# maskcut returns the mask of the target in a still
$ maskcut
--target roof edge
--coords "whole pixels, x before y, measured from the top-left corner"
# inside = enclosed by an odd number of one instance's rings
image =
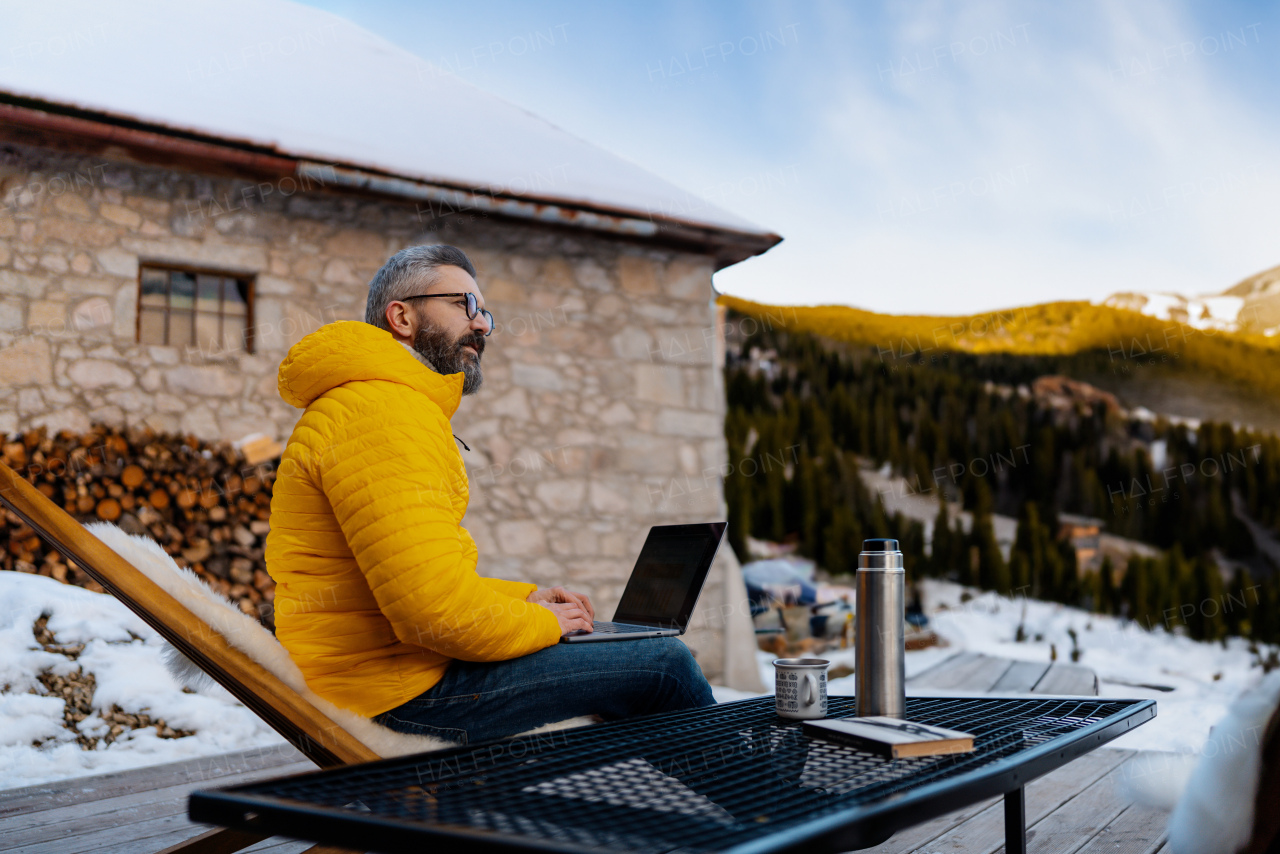
[[[661,243],[713,256],[716,271],[769,250],[783,239],[772,232],[747,232],[670,216],[655,215],[578,200],[495,192],[443,181],[431,181],[347,162],[320,163],[312,158],[244,140],[182,130],[105,112],[93,111],[0,91],[0,140],[49,147],[92,151],[121,150],[139,161],[252,178],[297,177],[327,187],[327,178],[335,191],[424,201],[443,210],[479,210],[506,218],[601,232],[629,239]]]

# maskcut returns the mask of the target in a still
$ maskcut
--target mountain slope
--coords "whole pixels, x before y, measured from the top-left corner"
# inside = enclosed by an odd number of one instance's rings
[[[1252,276],[1223,292],[1224,296],[1241,298],[1245,301],[1241,313],[1246,327],[1257,331],[1267,329],[1273,330],[1280,326],[1280,265]]]
[[[971,316],[885,315],[845,306],[776,307],[723,295],[718,302],[771,326],[812,333],[857,346],[873,348],[884,362],[918,361],[949,352],[1036,358],[1045,373],[1065,373],[1076,376],[1111,373],[1121,379],[1146,370],[1142,375],[1227,380],[1247,399],[1264,398],[1264,402],[1280,399],[1280,336],[1197,328],[1177,321],[1163,320],[1122,308],[1080,301],[1055,302]]]

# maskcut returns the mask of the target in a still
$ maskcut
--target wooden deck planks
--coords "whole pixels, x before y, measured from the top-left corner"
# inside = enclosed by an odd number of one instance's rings
[[[283,744],[278,747],[258,749],[22,788],[0,792],[0,851],[21,851],[25,854],[77,854],[81,852],[112,852],[116,854],[151,854],[209,829],[186,819],[187,797],[192,790],[316,770],[315,765],[293,747]],[[282,842],[286,840],[266,840],[254,848]],[[290,842],[299,852],[310,846]],[[277,854],[293,854],[295,849],[281,850]]]
[[[1104,749],[1086,755],[1027,786],[1028,851],[1032,854],[1162,854],[1168,812],[1131,804],[1124,798],[1120,784],[1127,774],[1125,766],[1134,757],[1131,751]],[[993,799],[900,832],[880,846],[862,850],[859,854],[994,854],[1004,849],[1003,800]]]
[[[75,778],[27,787],[0,791],[0,827],[11,816],[141,792],[150,791],[184,783],[201,783],[232,775],[296,764],[306,761],[306,757],[289,744],[280,745],[192,759],[107,774]]]
[[[104,824],[125,824],[135,826],[148,819],[186,813],[188,794],[193,790],[211,785],[228,786],[267,777],[282,776],[316,770],[314,764],[305,760],[299,763],[220,777],[213,781],[194,781],[150,791],[136,792],[114,798],[105,798],[85,803],[32,812],[5,822],[0,829],[0,852],[18,849],[33,850],[33,846],[52,835],[67,843],[78,835],[99,833]]]
[[[977,653],[962,652],[954,655],[908,680],[907,685],[913,688],[927,688],[970,691],[974,693],[988,693],[1012,665],[1009,660]]]
[[[991,688],[991,693],[1031,693],[1036,686],[1042,679],[1051,666],[1050,662],[1035,662],[1015,661],[1001,677]]]
[[[1165,811],[1137,805],[1129,805],[1123,813],[1084,845],[1076,854],[1156,854],[1166,845],[1166,829],[1170,813]]]
[[[1098,696],[1098,679],[1091,669],[1080,665],[1055,662],[1050,663],[1015,661],[975,652],[959,652],[906,681],[909,688],[918,689],[933,689],[979,693],[1026,693]]]
[[[1121,795],[1117,785],[1123,772],[1121,766],[1089,786],[1074,793],[1063,793],[1068,796],[1049,814],[1029,828],[1029,836],[1034,835],[1029,848],[1040,854],[1073,854],[1090,842],[1099,832],[1120,817],[1130,804]]]
[[[1060,806],[1064,798],[1092,785],[1127,759],[1129,753],[1103,750],[1088,754],[1048,775],[1031,782],[1026,788],[1026,820],[1029,830]],[[980,854],[989,854],[1003,847],[1005,838],[1003,799],[991,807],[943,835],[929,842],[926,849],[933,854]]]
[[[900,832],[880,846],[864,850],[878,854],[905,854],[916,850],[932,852],[970,851],[969,845],[976,840],[993,839],[1003,843],[1003,798],[996,798]],[[1030,783],[1027,788],[1027,820],[1029,825],[1055,809],[1064,793],[1075,793],[1107,775],[1129,758],[1128,751],[1100,750],[1088,754]]]
[[[57,838],[34,844],[27,844],[18,848],[25,854],[80,854],[84,852],[97,852],[113,847],[129,844],[142,843],[144,848],[154,852],[183,839],[202,833],[211,828],[191,822],[187,817],[184,804],[181,812],[137,821],[125,816],[118,816],[115,822],[73,836],[61,835]]]
[[[988,809],[1001,803],[1001,798],[992,798],[901,831],[880,845],[871,848],[859,849],[859,854],[904,854],[918,850],[927,850],[926,846],[933,840],[938,838]]]
[[[169,846],[184,842],[206,829],[204,825],[193,825],[165,836],[159,836],[103,847],[71,852],[68,854],[88,854],[91,850],[95,854],[155,854]],[[273,837],[241,850],[240,854],[261,854],[265,852],[272,854],[301,854],[311,849],[314,843],[291,840],[280,837]]]
[[[1098,696],[1098,682],[1096,674],[1089,668],[1074,664],[1054,663],[1033,690],[1034,693],[1044,694],[1079,695]]]
[[[261,854],[266,851],[272,854],[300,854],[312,847],[315,843],[287,840],[281,837],[274,837],[244,850],[245,854]],[[154,852],[137,852],[137,854],[154,854]],[[133,852],[117,852],[117,854],[133,854]]]

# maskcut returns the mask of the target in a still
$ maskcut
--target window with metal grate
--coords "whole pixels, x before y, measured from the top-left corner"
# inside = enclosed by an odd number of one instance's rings
[[[138,343],[165,345],[197,352],[205,359],[242,352],[253,353],[253,282],[251,277],[218,272],[147,264],[140,267],[137,324]]]

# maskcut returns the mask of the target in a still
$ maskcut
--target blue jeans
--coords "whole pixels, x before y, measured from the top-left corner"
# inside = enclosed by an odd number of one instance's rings
[[[596,715],[610,719],[715,705],[709,685],[685,644],[676,638],[649,638],[640,640],[556,645],[523,657],[499,662],[452,661],[441,681],[423,694],[373,718],[375,722],[401,732],[430,735],[464,745],[514,735],[545,724],[583,715]]]

